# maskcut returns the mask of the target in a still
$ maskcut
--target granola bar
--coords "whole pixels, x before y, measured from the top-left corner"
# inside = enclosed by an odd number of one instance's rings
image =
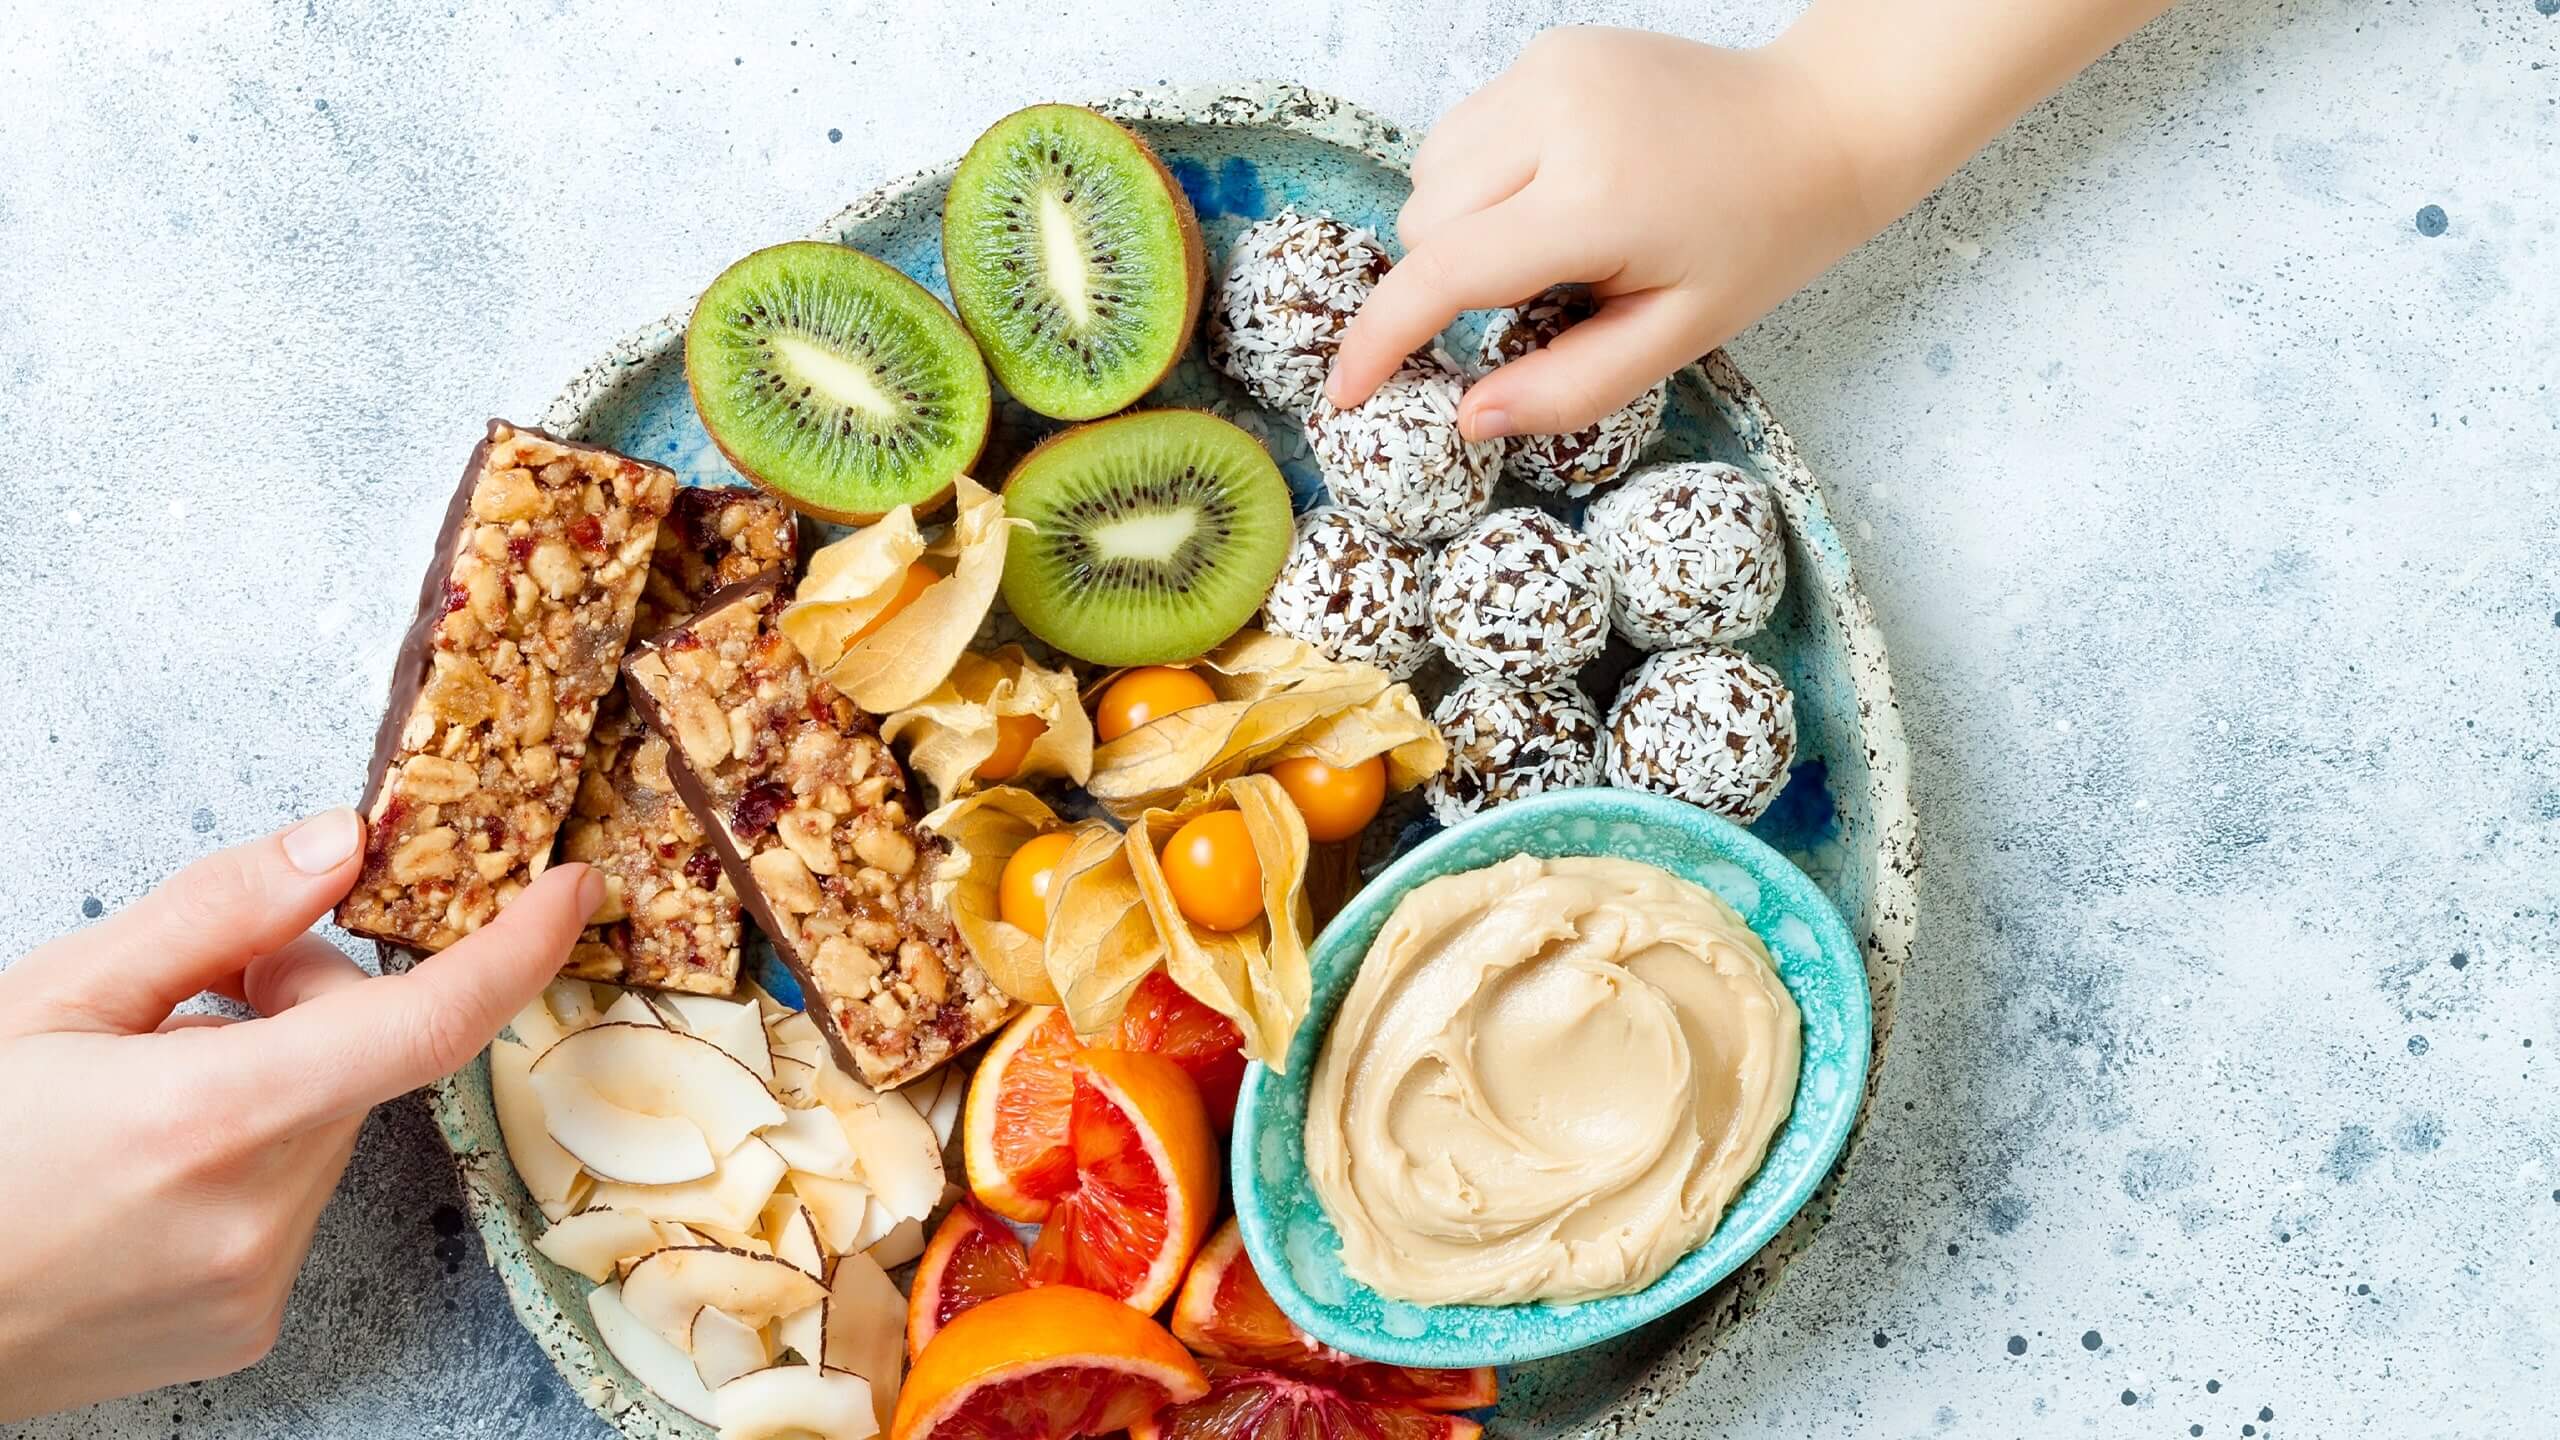
[[[783,603],[776,583],[763,580],[716,595],[694,619],[637,646],[624,665],[635,705],[657,731],[673,740],[668,768],[679,792],[707,828],[727,874],[806,992],[811,1012],[845,1066],[874,1087],[890,1088],[920,1076],[1003,1023],[1014,1004],[989,978],[932,894],[931,875],[945,848],[908,815],[908,778],[878,734],[876,721],[815,675],[774,623]]]
[[[741,911],[737,893],[722,871],[701,827],[675,794],[667,772],[667,742],[632,713],[625,688],[617,685],[599,710],[572,816],[562,831],[561,858],[594,864],[607,881],[607,899],[562,968],[572,978],[714,995],[733,994],[740,972]],[[796,552],[796,524],[790,511],[774,498],[746,488],[681,488],[660,530],[635,629],[644,636],[674,624],[724,586],[789,571]]]
[[[432,953],[476,930],[545,866],[574,794],[589,730],[628,642],[656,536],[676,484],[671,472],[606,451],[492,420],[446,515],[413,624],[403,642],[362,805],[369,832],[362,870],[335,917],[342,928],[385,944]]]

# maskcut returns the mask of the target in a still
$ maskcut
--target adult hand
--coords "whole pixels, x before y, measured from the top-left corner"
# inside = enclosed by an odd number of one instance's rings
[[[550,979],[602,895],[602,881],[582,865],[556,866],[518,896],[491,925],[405,974],[372,978],[308,928],[350,888],[358,869],[364,827],[345,809],[192,864],[134,906],[32,952],[0,975],[0,1213],[0,1422],[241,1368],[271,1349],[316,1223],[371,1107],[460,1068]],[[172,1017],[175,1006],[208,988],[245,1000],[259,1018]]]

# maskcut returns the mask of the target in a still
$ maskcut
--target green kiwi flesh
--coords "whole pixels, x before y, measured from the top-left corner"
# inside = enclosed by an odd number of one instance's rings
[[[1005,388],[1030,409],[1058,419],[1084,419],[1115,413],[1139,399],[1173,368],[1190,339],[1205,289],[1205,263],[1199,226],[1186,197],[1145,142],[1104,116],[1075,105],[1040,105],[1010,115],[981,136],[958,166],[944,205],[944,265],[956,307]]]
[[[946,494],[983,448],[991,409],[990,381],[974,342],[940,301],[897,270],[851,248],[822,242],[794,242],[756,251],[722,272],[698,301],[685,338],[686,371],[699,416],[713,440],[739,471],[799,510],[838,521],[865,523],[901,505],[930,506]]]
[[[1007,514],[1033,524],[1009,541],[1002,586],[1007,607],[1034,634],[1069,655],[1104,666],[1183,661],[1203,653],[1242,627],[1260,606],[1290,547],[1293,520],[1287,484],[1262,444],[1236,426],[1202,411],[1142,411],[1072,428],[1044,442],[1014,469],[1003,489]]]

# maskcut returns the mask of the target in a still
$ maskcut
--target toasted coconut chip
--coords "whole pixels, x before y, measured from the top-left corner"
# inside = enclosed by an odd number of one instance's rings
[[[816,1436],[824,1440],[866,1440],[880,1431],[870,1384],[854,1374],[808,1365],[769,1368],[739,1377],[715,1392],[714,1403],[720,1416],[719,1440],[778,1440],[782,1437]]]
[[[1004,866],[1025,843],[1066,823],[1038,797],[1018,787],[1000,786],[953,800],[924,817],[923,826],[944,837],[950,848],[935,875],[935,893],[993,982],[1009,996],[1029,1004],[1058,1004],[1039,938],[1000,919],[999,892]],[[1081,827],[1109,831],[1099,821]]]
[[[706,1306],[694,1314],[688,1347],[698,1375],[705,1386],[715,1391],[730,1381],[768,1366],[773,1358],[762,1331],[739,1322],[716,1307]]]
[[[858,1179],[857,1159],[843,1124],[830,1109],[819,1108],[789,1110],[783,1124],[761,1133],[763,1139],[780,1153],[792,1170],[837,1179]]]
[[[714,1226],[744,1233],[755,1226],[764,1206],[787,1173],[787,1165],[773,1149],[759,1140],[751,1139],[720,1160],[713,1175],[675,1185],[645,1186],[600,1183],[594,1189],[594,1203],[641,1214],[657,1221]]]
[[[1331,763],[1353,763],[1379,754],[1391,754],[1390,775],[1404,789],[1445,764],[1445,747],[1407,688],[1376,667],[1335,662],[1307,644],[1283,635],[1247,629],[1196,666],[1219,700],[1168,715],[1107,743],[1096,752],[1088,791],[1111,813],[1125,820],[1146,809],[1180,809],[1204,802],[1224,783],[1297,745],[1320,745]]]
[[[906,1301],[880,1264],[869,1256],[856,1254],[839,1261],[830,1286],[824,1363],[830,1368],[862,1376],[871,1383],[878,1421],[886,1427],[902,1382]]]
[[[901,1093],[876,1091],[832,1066],[819,1075],[818,1092],[823,1105],[842,1123],[865,1189],[898,1220],[928,1215],[940,1195],[944,1180],[940,1146],[929,1125]]]
[[[921,1220],[910,1219],[899,1222],[864,1253],[885,1271],[907,1264],[921,1256],[925,1248],[925,1233]]]
[[[551,982],[543,993],[544,1001],[563,1031],[573,1031],[598,1022],[602,1009],[597,1000],[594,988],[582,980],[563,978]]]
[[[611,1003],[605,1008],[598,1024],[630,1024],[669,1029],[668,1022],[640,992],[625,989],[617,991]]]
[[[1310,852],[1303,819],[1285,791],[1267,775],[1246,775],[1227,781],[1209,800],[1178,811],[1148,810],[1128,830],[1124,851],[1146,911],[1164,942],[1166,972],[1182,988],[1234,1022],[1244,1036],[1246,1054],[1275,1070],[1285,1070],[1289,1045],[1310,1001],[1311,979],[1306,946],[1314,930],[1303,886]],[[1263,916],[1235,932],[1221,933],[1193,926],[1179,909],[1161,868],[1156,840],[1201,813],[1231,807],[1241,813],[1263,873]]]
[[[882,718],[883,739],[908,745],[908,765],[931,783],[938,799],[947,802],[979,787],[977,771],[997,749],[1001,720],[1010,717],[1033,716],[1042,727],[1010,781],[1052,776],[1083,783],[1091,773],[1095,737],[1071,672],[1040,667],[1017,645],[1006,645],[990,655],[962,654],[940,686],[916,703]]]
[[[542,995],[538,995],[524,1006],[509,1022],[508,1031],[514,1039],[537,1055],[569,1033],[553,1013]]]
[[[879,1234],[872,1229],[871,1217],[875,1208],[869,1190],[858,1182],[795,1173],[790,1180],[793,1192],[807,1209],[827,1253],[840,1255],[859,1251],[876,1242]]]
[[[752,1329],[818,1302],[827,1293],[817,1280],[800,1269],[774,1257],[715,1247],[661,1249],[636,1263],[622,1283],[622,1299],[631,1314],[673,1344],[690,1345],[694,1318],[705,1307],[715,1307]]]
[[[587,1082],[610,1104],[646,1115],[679,1117],[698,1127],[714,1155],[726,1155],[757,1130],[783,1122],[783,1110],[753,1070],[708,1041],[658,1024],[651,1023],[607,1022],[573,1033],[545,1051],[532,1067],[537,1074],[574,1076]]]
[[[768,1226],[766,1236],[777,1256],[815,1276],[824,1277],[826,1255],[816,1227],[807,1210],[796,1198],[776,1197],[782,1204],[784,1213],[778,1222]]]
[[[599,1282],[611,1279],[620,1263],[665,1247],[657,1226],[644,1216],[610,1209],[592,1209],[550,1225],[536,1242],[536,1250],[559,1265]]]
[[[493,1105],[510,1162],[535,1202],[555,1221],[567,1214],[583,1172],[578,1160],[551,1137],[546,1126],[542,1102],[529,1080],[535,1056],[527,1046],[502,1039],[492,1042],[488,1056]]]
[[[1009,531],[1018,523],[1005,517],[1001,499],[965,475],[957,478],[958,512],[947,532],[928,543],[907,506],[815,553],[779,626],[813,668],[860,707],[877,715],[915,705],[941,685],[984,619],[999,585]],[[869,635],[854,638],[894,600],[908,566],[921,559],[944,577]]]
[[[622,1301],[620,1285],[608,1283],[589,1294],[589,1308],[598,1333],[609,1353],[631,1376],[660,1399],[706,1425],[715,1423],[716,1403],[684,1351],[631,1313]]]
[[[646,1114],[616,1105],[582,1077],[568,1073],[549,1073],[537,1067],[528,1078],[543,1109],[546,1131],[587,1170],[600,1179],[640,1185],[675,1184],[711,1175],[716,1164],[700,1128],[686,1118]]]

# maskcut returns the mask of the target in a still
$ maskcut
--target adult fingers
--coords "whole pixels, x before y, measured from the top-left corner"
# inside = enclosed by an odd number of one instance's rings
[[[1603,280],[1610,267],[1585,245],[1585,228],[1556,222],[1542,203],[1537,185],[1496,205],[1449,222],[1427,248],[1414,252],[1388,272],[1347,327],[1326,386],[1334,405],[1348,407],[1364,402],[1407,356],[1425,345],[1462,310],[1508,305],[1556,283]]]
[[[1697,309],[1675,291],[1657,291],[1608,299],[1594,315],[1568,329],[1543,348],[1500,367],[1470,387],[1459,410],[1461,432],[1478,440],[1517,434],[1561,434],[1579,430],[1624,405],[1716,343],[1716,337],[1700,338]]]
[[[352,809],[324,811],[286,831],[203,857],[187,866],[147,896],[97,924],[42,948],[18,964],[28,995],[44,1007],[51,1023],[62,1028],[133,1033],[150,1032],[180,1002],[237,974],[252,958],[291,943],[347,892],[358,870],[364,828]]]
[[[244,1001],[261,1016],[275,1016],[318,996],[361,983],[370,978],[362,968],[318,934],[304,934],[282,948],[253,960],[241,976]]]
[[[489,925],[404,973],[335,986],[270,1017],[231,1028],[226,1079],[241,1090],[239,1108],[273,1133],[298,1133],[354,1115],[461,1068],[552,978],[604,895],[603,880],[585,865],[557,865],[511,901]]]

